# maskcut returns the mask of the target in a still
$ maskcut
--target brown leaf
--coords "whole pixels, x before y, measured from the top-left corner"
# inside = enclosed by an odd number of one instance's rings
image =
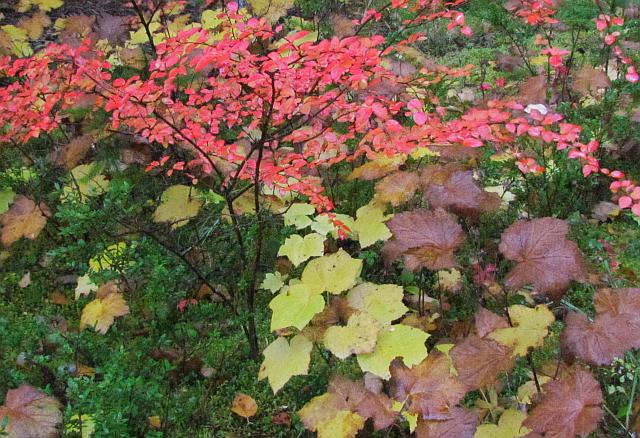
[[[329,21],[334,33],[338,38],[342,38],[354,35],[356,30],[356,26],[351,19],[345,16],[336,14],[330,14]]]
[[[109,43],[117,45],[124,43],[127,39],[128,35],[127,22],[127,18],[120,16],[114,16],[106,13],[99,16],[97,22],[97,31],[98,39],[105,39],[109,41]]]
[[[272,422],[273,424],[289,426],[291,425],[291,416],[288,412],[284,411],[282,411],[272,416]]]
[[[600,406],[603,400],[599,383],[590,372],[579,368],[574,368],[563,379],[549,382],[544,385],[544,394],[541,401],[530,413],[528,418],[524,421],[523,425],[547,437],[562,438],[573,438],[577,435],[587,437],[597,426],[603,417],[603,412]]]
[[[497,66],[500,71],[512,72],[518,67],[523,66],[523,61],[522,57],[518,56],[514,56],[501,53],[499,53],[496,58],[496,62]]]
[[[238,415],[247,419],[256,415],[258,408],[256,401],[250,396],[242,392],[238,392],[234,398],[232,403],[231,410]]]
[[[450,353],[454,366],[458,373],[459,379],[470,389],[480,389],[495,382],[499,374],[510,371],[515,364],[515,359],[512,355],[512,349],[490,339],[484,339],[474,335],[470,335],[454,346]]]
[[[464,233],[461,227],[452,215],[441,209],[433,211],[419,209],[396,215],[386,223],[393,234],[393,238],[386,243],[383,249],[383,255],[386,263],[390,264],[403,255],[406,268],[414,271],[424,267],[434,270],[445,269],[456,267],[457,263],[454,256],[454,252],[464,241]]]
[[[95,140],[95,138],[91,135],[82,135],[84,136],[77,137],[59,150],[52,153],[51,159],[56,165],[65,167],[68,169],[72,169],[86,156]]]
[[[547,86],[547,80],[546,75],[542,74],[530,78],[520,85],[519,93],[516,97],[519,102],[525,104],[533,104],[546,102]]]
[[[412,172],[399,171],[385,177],[375,184],[375,195],[374,200],[378,201],[384,204],[389,203],[395,207],[407,202],[412,198],[419,185],[419,179],[417,174]]]
[[[586,281],[587,276],[585,263],[578,247],[575,243],[566,239],[568,228],[567,222],[559,219],[551,218],[541,218],[530,221],[520,221],[513,224],[503,233],[499,247],[500,252],[508,259],[519,263],[509,272],[504,285],[512,289],[517,289],[528,284],[532,284],[537,292],[549,294],[555,298],[559,297],[570,284],[572,280],[581,281]]]
[[[421,175],[421,181],[423,188],[425,200],[433,207],[450,209],[457,214],[474,217],[482,213],[498,210],[502,202],[498,193],[486,192],[479,186],[473,177],[473,171],[462,170],[456,163],[443,166],[435,165],[425,167]]]
[[[420,414],[422,419],[429,420],[445,420],[451,417],[453,408],[461,401],[467,391],[467,387],[451,374],[451,364],[449,359],[441,352],[434,350],[419,364],[414,366],[410,369],[406,367],[402,361],[398,359],[393,361],[390,368],[392,391],[394,398],[399,401],[405,401],[408,411],[413,414]]]
[[[597,69],[586,63],[575,75],[572,88],[576,91],[584,95],[597,93],[598,89],[607,88],[611,86],[611,82],[607,75],[603,70]]]
[[[58,305],[64,305],[68,304],[68,300],[66,296],[60,292],[58,291],[54,291],[49,295],[48,299],[50,303]]]
[[[444,144],[438,145],[429,145],[427,149],[439,154],[439,159],[446,162],[468,160],[481,157],[482,153],[481,148],[472,148],[458,144],[452,144],[448,145]]]
[[[58,427],[62,420],[61,405],[55,398],[51,397],[31,386],[25,384],[16,389],[8,390],[4,405],[0,406],[0,420],[7,416],[8,420],[6,431],[11,438],[53,438],[59,435]]]
[[[477,412],[461,408],[453,408],[449,419],[443,421],[431,420],[419,420],[416,430],[416,438],[473,438],[479,420]]]
[[[22,237],[34,240],[45,227],[47,220],[47,216],[51,214],[47,206],[42,202],[39,207],[30,199],[22,195],[18,195],[8,211],[0,216],[0,223],[2,226],[2,233],[0,240],[5,247],[9,247]]]
[[[622,357],[625,351],[635,348],[640,348],[640,339],[638,335],[640,328],[640,289],[626,288],[628,289],[605,289],[598,291],[595,297],[596,315],[594,322],[590,322],[585,314],[570,312],[565,319],[565,328],[562,333],[562,344],[567,351],[591,364],[604,365],[611,363],[615,357]]]

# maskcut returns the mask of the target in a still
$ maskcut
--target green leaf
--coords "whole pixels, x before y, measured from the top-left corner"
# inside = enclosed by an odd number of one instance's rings
[[[16,195],[13,191],[9,189],[5,189],[5,190],[0,191],[0,214],[3,214],[9,210],[9,207],[13,201]]]
[[[390,379],[389,365],[397,357],[402,357],[404,364],[408,367],[418,364],[427,356],[427,351],[425,343],[429,335],[422,331],[405,325],[397,324],[383,329],[379,332],[375,350],[371,353],[358,355],[357,359],[361,369],[365,372],[370,372],[384,379]]]
[[[305,375],[308,371],[310,360],[311,351],[313,344],[305,337],[301,335],[293,337],[290,344],[284,337],[279,337],[264,350],[263,354],[265,358],[259,370],[258,381],[267,378],[275,394],[282,388],[291,377],[298,375]]]
[[[373,317],[381,324],[386,325],[399,318],[405,314],[408,309],[402,302],[404,295],[402,286],[392,284],[378,285],[371,283],[362,283],[354,288],[348,293],[347,298],[350,306],[356,309],[367,313]]]
[[[324,253],[324,242],[325,238],[321,235],[316,233],[312,233],[305,236],[304,238],[299,235],[293,235],[287,238],[284,243],[280,248],[278,254],[280,256],[287,256],[295,267],[312,257],[322,256]]]
[[[271,300],[269,306],[273,312],[271,323],[271,331],[275,331],[281,329],[289,327],[295,327],[301,330],[310,322],[314,315],[322,311],[326,305],[323,296],[310,288],[304,283],[299,283],[290,286]]]
[[[172,228],[177,228],[186,224],[190,218],[197,216],[201,208],[203,203],[193,188],[185,185],[175,185],[166,189],[161,196],[160,204],[154,213],[153,218],[154,222],[168,222],[172,224]]]
[[[341,248],[336,253],[324,256],[310,261],[305,268],[302,274],[302,282],[306,284],[318,292],[322,292],[327,291],[334,294],[339,294],[355,285],[362,269],[362,260],[353,258]]]

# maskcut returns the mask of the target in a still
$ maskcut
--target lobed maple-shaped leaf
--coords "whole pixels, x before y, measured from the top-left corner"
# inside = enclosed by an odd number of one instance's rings
[[[325,237],[317,233],[310,233],[303,237],[297,234],[292,235],[288,237],[278,251],[278,256],[286,256],[292,262],[295,267],[312,257],[322,256],[324,253],[324,245]]]
[[[611,363],[614,358],[623,356],[624,352],[633,348],[640,348],[640,338],[638,334],[640,329],[640,288],[625,288],[623,289],[602,289],[597,292],[594,299],[596,310],[595,320],[591,323],[585,314],[572,312],[568,313],[565,320],[565,326],[561,338],[562,346],[574,355],[592,364],[599,365],[605,365]]]
[[[273,313],[271,321],[271,332],[289,327],[295,327],[299,330],[304,329],[306,325],[310,322],[315,315],[323,310],[325,306],[325,302],[322,294],[311,288],[305,282],[292,285],[282,291],[271,300],[269,306]]]
[[[401,324],[389,326],[384,328],[378,332],[377,341],[374,351],[366,354],[359,354],[357,357],[358,364],[363,371],[371,373],[385,379],[389,379],[391,375],[389,369],[391,363],[396,357],[401,357],[404,363],[410,366],[420,363],[427,355],[427,351],[425,343],[429,335],[421,330]]]
[[[544,305],[539,305],[532,309],[528,307],[520,305],[511,305],[508,310],[513,327],[499,328],[486,335],[487,337],[514,349],[513,354],[519,356],[525,356],[529,348],[542,346],[545,338],[548,334],[548,326],[555,321],[553,313]]]
[[[421,418],[427,420],[445,420],[451,418],[451,409],[459,403],[467,392],[467,387],[451,374],[451,366],[449,358],[440,351],[434,350],[421,363],[409,368],[398,359],[393,362],[390,369],[391,375],[392,394],[396,400],[404,402],[410,414],[420,414]]]
[[[473,438],[479,420],[478,413],[474,411],[457,407],[451,409],[451,417],[445,420],[419,420],[416,430],[416,438]]]
[[[382,155],[371,161],[369,161],[353,170],[346,180],[360,179],[361,180],[371,180],[380,178],[393,172],[398,170],[402,164],[406,161],[406,156],[396,155],[390,158],[384,155]]]
[[[127,22],[126,17],[110,15],[111,14],[103,13],[97,19],[97,39],[106,39],[110,44],[117,45],[123,44],[126,41],[128,34]]]
[[[530,104],[545,103],[547,99],[547,78],[545,74],[531,77],[521,84],[519,88],[519,92],[516,97],[519,102],[525,104]]]
[[[395,207],[407,202],[412,198],[419,185],[419,178],[417,174],[413,172],[403,171],[399,171],[386,176],[381,180],[375,184],[375,195],[374,199],[379,202],[384,204],[389,203]]]
[[[351,289],[347,295],[347,301],[352,308],[365,312],[373,317],[382,325],[386,325],[399,318],[406,313],[408,309],[402,302],[404,294],[402,287],[394,284],[388,284],[380,285],[368,283],[362,283]]]
[[[154,222],[169,222],[173,229],[186,225],[189,220],[197,215],[204,203],[198,196],[197,191],[191,187],[179,184],[169,187],[162,193],[160,203],[154,213],[153,218]]]
[[[61,404],[54,398],[29,385],[25,384],[18,388],[8,391],[6,397],[4,405],[0,406],[0,425],[5,417],[8,421],[5,431],[10,438],[53,438],[59,436],[58,427],[62,421]]]
[[[386,241],[391,237],[391,233],[385,223],[389,219],[394,215],[384,215],[384,206],[370,203],[358,209],[356,213],[356,219],[352,225],[351,230],[356,233],[360,244],[361,248],[366,248],[381,240]]]
[[[521,424],[546,437],[563,438],[587,437],[597,426],[604,416],[601,406],[603,399],[599,383],[590,372],[580,368],[573,368],[560,380],[554,380],[543,385],[544,394],[539,404],[530,412],[529,417]]]
[[[495,382],[500,374],[511,370],[515,365],[515,358],[513,355],[513,349],[509,347],[487,338],[482,338],[475,335],[470,335],[454,346],[449,353],[451,357],[459,378],[469,389],[479,389],[487,386]]]
[[[458,266],[453,253],[464,241],[464,232],[453,216],[442,209],[438,209],[434,211],[419,209],[396,215],[386,223],[393,235],[392,239],[386,243],[382,251],[386,263],[390,264],[402,256],[408,270],[416,271],[423,267],[435,270],[452,268]]]
[[[36,239],[47,223],[47,218],[51,213],[47,206],[43,202],[38,205],[32,200],[22,195],[17,195],[8,211],[0,216],[0,224],[2,228],[0,240],[5,247],[9,247],[23,236],[29,239]]]
[[[363,427],[366,420],[371,419],[375,430],[385,429],[395,423],[398,413],[393,410],[393,402],[385,394],[368,389],[362,381],[354,381],[342,376],[334,376],[329,384],[328,392],[311,400],[299,412],[300,418],[307,429],[318,432],[319,436],[334,437],[348,437],[353,436]]]
[[[474,217],[482,213],[495,211],[500,208],[501,200],[498,194],[484,191],[474,179],[472,171],[468,171],[455,164],[451,164],[443,166],[435,165],[425,167],[421,175],[421,182],[425,199],[431,207],[449,209],[457,214]]]
[[[575,243],[566,239],[568,228],[567,222],[559,219],[547,217],[526,221],[520,221],[513,224],[503,232],[499,248],[500,252],[508,259],[517,262],[516,266],[510,271],[504,284],[511,289],[517,289],[528,284],[532,285],[537,292],[551,295],[556,298],[560,296],[572,280],[581,281],[586,280],[586,268],[585,263],[578,247]]]
[[[311,260],[306,266],[301,277],[302,282],[307,285],[315,291],[322,292],[326,291],[335,294],[339,294],[355,285],[362,269],[362,260],[352,258],[344,249],[340,249],[335,253],[331,254]]]
[[[353,354],[371,353],[376,346],[377,336],[381,326],[373,317],[366,313],[357,312],[350,317],[346,326],[332,326],[327,329],[324,336],[324,344],[337,358],[344,359]]]
[[[263,350],[264,360],[259,370],[258,381],[267,377],[274,393],[276,393],[294,376],[307,374],[309,366],[311,351],[313,344],[305,337],[301,335],[297,335],[291,339],[290,344],[284,337],[280,337],[273,342]]]
[[[97,298],[85,306],[82,312],[80,324],[80,329],[91,327],[100,333],[104,335],[115,321],[115,318],[129,314],[129,308],[121,293],[112,293],[102,298]]]

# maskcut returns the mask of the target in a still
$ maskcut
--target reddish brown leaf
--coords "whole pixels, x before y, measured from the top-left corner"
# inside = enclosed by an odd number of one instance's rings
[[[413,196],[419,185],[419,179],[417,173],[401,171],[387,176],[375,184],[375,199],[383,203],[389,203],[396,207],[410,200]]]
[[[566,239],[568,225],[566,221],[553,218],[542,218],[529,221],[521,221],[511,225],[502,235],[499,249],[505,257],[519,263],[509,272],[504,285],[512,289],[517,289],[528,284],[532,284],[537,292],[550,294],[556,298],[568,287],[572,280],[585,281],[587,276],[585,263],[579,250],[575,243]]]
[[[586,437],[594,430],[602,419],[603,413],[600,405],[603,400],[601,390],[598,382],[590,372],[576,367],[561,380],[551,381],[544,385],[544,394],[540,403],[536,406],[523,423],[523,425],[547,437],[560,438],[573,438],[577,435],[581,437]]]
[[[547,83],[546,75],[542,74],[543,75],[535,76],[530,78],[520,85],[519,92],[517,98],[520,103],[527,104],[546,103]]]
[[[397,420],[397,412],[392,410],[392,400],[382,393],[376,393],[366,389],[362,381],[352,381],[342,376],[334,376],[331,381],[328,388],[330,393],[339,395],[346,404],[348,410],[356,412],[365,419],[372,419],[375,430],[380,430],[390,426]]]
[[[9,418],[6,430],[10,438],[52,438],[59,435],[58,427],[62,420],[61,405],[55,398],[51,397],[29,385],[23,385],[18,388],[7,392],[5,404],[0,407],[0,422],[4,417]]]
[[[416,438],[473,438],[476,429],[478,424],[478,414],[474,411],[461,408],[453,408],[451,411],[451,418],[443,421],[431,420],[419,420],[416,430]]]
[[[515,359],[512,354],[512,349],[496,342],[490,339],[484,339],[474,335],[471,335],[455,345],[452,349],[450,353],[455,369],[457,370],[459,379],[470,389],[480,389],[495,382],[498,376],[502,373],[511,370],[515,364]]]
[[[515,56],[499,53],[496,58],[496,63],[499,70],[504,71],[510,72],[514,71],[518,67],[523,66],[523,59],[519,56]]]
[[[250,396],[242,392],[238,392],[234,398],[232,403],[231,410],[238,415],[247,419],[254,416],[257,412],[258,408],[256,401]]]
[[[481,148],[472,148],[458,144],[452,144],[448,145],[444,144],[437,144],[433,145],[429,145],[427,149],[439,154],[439,159],[446,162],[453,162],[472,159],[480,157],[482,154]]]
[[[615,357],[621,357],[625,351],[634,348],[640,348],[640,338],[638,334],[640,329],[640,289],[626,288],[628,289],[602,289],[595,295],[596,315],[593,323],[589,321],[586,315],[572,312],[568,314],[565,320],[566,325],[562,335],[562,345],[572,354],[592,364],[603,365],[611,363]]]
[[[451,365],[449,359],[441,352],[434,350],[419,364],[409,369],[397,358],[392,364],[390,370],[394,398],[400,402],[404,402],[409,412],[415,414],[420,414],[422,419],[429,420],[445,420],[451,417],[453,408],[459,403],[467,392],[467,388],[455,377],[451,375]]]
[[[84,158],[91,148],[92,145],[95,140],[92,135],[84,135],[74,139],[69,143],[53,153],[51,159],[57,165],[66,167],[68,169],[72,169]]]
[[[128,36],[127,21],[127,17],[115,16],[108,14],[99,15],[97,22],[97,31],[98,39],[105,39],[109,41],[109,43],[117,45],[125,42]]]
[[[500,207],[501,201],[500,197],[497,193],[485,192],[477,183],[473,177],[473,172],[464,170],[454,164],[444,166],[432,165],[425,168],[421,175],[421,181],[423,188],[425,200],[434,208],[447,208],[458,214],[469,216],[476,216],[481,213],[495,211]]]
[[[386,263],[390,264],[401,256],[404,256],[405,266],[411,270],[417,270],[423,267],[435,270],[452,268],[458,266],[453,253],[464,241],[464,234],[461,227],[452,215],[441,209],[430,211],[421,209],[399,214],[388,221],[387,225],[393,234],[393,238],[386,243],[383,249],[383,254]]]
[[[483,337],[495,330],[503,328],[508,328],[509,326],[507,319],[492,312],[484,308],[480,308],[475,316],[475,321],[476,331],[479,337]]]

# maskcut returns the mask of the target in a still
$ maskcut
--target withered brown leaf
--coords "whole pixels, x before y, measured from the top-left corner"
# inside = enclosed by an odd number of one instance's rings
[[[476,411],[459,408],[453,408],[450,418],[442,421],[438,420],[419,420],[416,430],[416,438],[472,438],[477,428],[479,417]]]
[[[52,438],[59,435],[58,427],[62,421],[61,404],[54,398],[29,385],[25,384],[16,389],[8,390],[4,405],[0,406],[0,419],[9,418],[5,432],[11,437],[20,438]]]

